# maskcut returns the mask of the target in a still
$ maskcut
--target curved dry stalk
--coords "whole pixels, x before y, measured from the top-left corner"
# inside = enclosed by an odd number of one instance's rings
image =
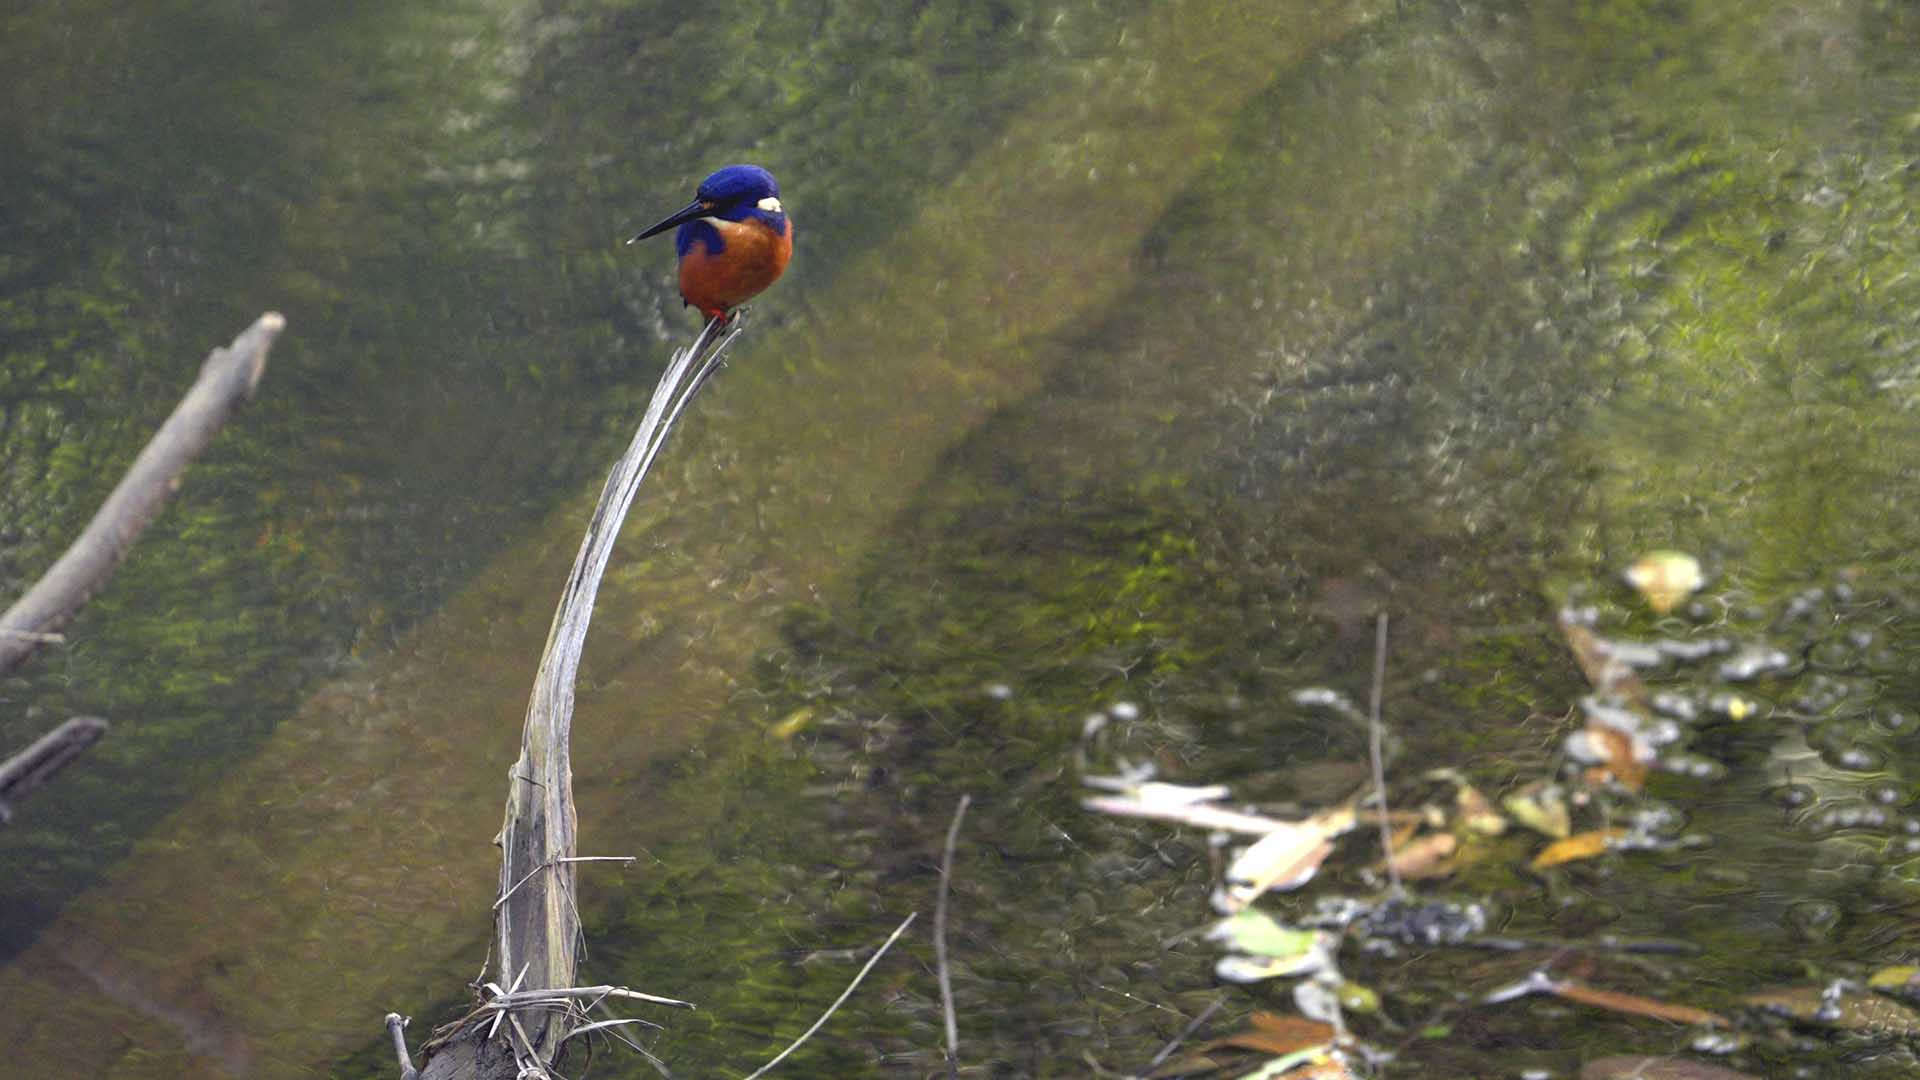
[[[510,789],[500,842],[503,852],[495,948],[499,972],[528,972],[527,991],[569,986],[573,981],[580,928],[574,901],[575,819],[571,788],[570,733],[577,673],[599,586],[621,527],[640,486],[694,394],[704,385],[744,327],[743,316],[709,321],[691,346],[674,354],[627,449],[607,479],[557,609],[530,698],[520,756],[510,771]],[[567,1034],[565,1013],[535,1025],[529,1035],[538,1060],[550,1061]]]
[[[640,486],[694,395],[705,385],[745,326],[744,310],[726,320],[709,320],[691,345],[674,353],[625,452],[610,471],[559,601],[530,696],[519,757],[508,771],[509,788],[502,828],[496,840],[503,854],[495,906],[494,950],[500,981],[487,983],[488,1000],[433,1040],[423,1076],[551,1076],[551,1065],[576,1023],[610,996],[691,1009],[686,1002],[611,986],[572,987],[581,932],[575,896],[575,864],[596,861],[633,861],[627,857],[578,857],[569,747],[576,678],[598,590],[621,527]],[[593,1030],[615,1033],[625,1020],[588,1025]],[[503,1032],[509,1053],[503,1055],[491,1040]]]

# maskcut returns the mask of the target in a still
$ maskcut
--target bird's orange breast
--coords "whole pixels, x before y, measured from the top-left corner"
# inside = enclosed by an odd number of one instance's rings
[[[792,255],[792,223],[783,217],[780,231],[757,219],[735,222],[709,218],[705,222],[713,227],[722,241],[719,252],[709,252],[707,243],[696,239],[679,262],[680,290],[684,300],[710,317],[718,317],[766,289],[783,273]]]

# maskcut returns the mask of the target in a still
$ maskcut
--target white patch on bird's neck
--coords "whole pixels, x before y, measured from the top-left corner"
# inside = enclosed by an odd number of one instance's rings
[[[778,213],[782,211],[782,205],[779,199],[774,196],[769,196],[759,200],[756,205],[761,210],[774,213]]]

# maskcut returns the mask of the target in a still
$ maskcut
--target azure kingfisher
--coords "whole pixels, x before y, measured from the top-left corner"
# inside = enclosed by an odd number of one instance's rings
[[[679,259],[679,288],[684,301],[712,319],[724,320],[734,308],[766,289],[782,274],[792,255],[793,226],[780,201],[778,184],[770,172],[758,166],[739,164],[720,168],[699,185],[694,202],[628,240],[628,245],[678,225],[675,244]]]

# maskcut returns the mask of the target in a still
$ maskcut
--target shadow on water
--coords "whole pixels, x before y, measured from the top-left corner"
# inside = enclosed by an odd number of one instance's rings
[[[100,845],[123,861],[1,973],[16,1043],[103,1074],[391,1075],[370,1019],[389,1006],[426,1015],[477,968],[497,786],[577,514],[546,515],[642,389],[611,358],[660,351],[659,280],[638,300],[597,245],[608,221],[676,203],[688,159],[744,147],[785,175],[807,252],[751,352],[709,394],[642,507],[598,621],[579,727],[583,841],[597,854],[645,851],[641,868],[589,876],[587,976],[700,1001],[653,1044],[680,1071],[753,1066],[808,1023],[905,909],[928,911],[947,815],[971,792],[951,932],[964,1061],[1003,1076],[1136,1069],[1220,993],[1202,939],[1214,859],[1198,834],[1092,818],[1078,806],[1077,771],[1138,761],[1284,809],[1323,807],[1361,784],[1364,732],[1288,703],[1293,690],[1327,684],[1364,698],[1374,611],[1394,616],[1388,697],[1397,789],[1434,764],[1463,768],[1491,792],[1549,772],[1582,681],[1551,623],[1561,604],[1590,606],[1608,634],[1772,643],[1796,660],[1738,685],[1766,708],[1751,725],[1700,725],[1688,750],[1724,769],[1713,783],[1661,775],[1647,798],[1711,846],[1613,856],[1535,877],[1517,835],[1430,893],[1488,900],[1512,934],[1686,936],[1703,950],[1683,960],[1584,956],[1593,978],[1722,1010],[1774,982],[1846,976],[1920,955],[1911,911],[1912,513],[1899,497],[1914,460],[1915,282],[1920,23],[1899,4],[1744,5],[1397,6],[1374,23],[1334,5],[1275,14],[1229,4],[1058,21],[1037,8],[887,15],[786,5],[757,25],[660,4],[516,15],[538,46],[495,56],[514,118],[486,124],[419,214],[420,242],[328,285],[338,340],[289,362],[321,413],[348,412],[385,371],[333,355],[468,330],[473,360],[442,355],[385,406],[379,459],[430,457],[398,481],[329,440],[238,454],[213,523],[282,555],[284,597],[347,595],[332,618],[243,631],[299,658],[362,633],[398,642],[299,670],[312,695],[280,729],[190,768],[211,790],[152,831]],[[1686,1048],[1687,1034],[1557,1003],[1462,1004],[1539,960],[1439,952],[1347,962],[1387,1003],[1360,1031],[1402,1055],[1387,1075],[1479,1076]],[[885,964],[791,1068],[794,1075],[928,1074],[941,1068],[939,1004],[923,937]],[[1751,1019],[1740,1067],[1896,1076],[1912,1065],[1896,1038],[1822,1037]],[[1621,564],[1652,545],[1700,551],[1715,575],[1699,609],[1656,624],[1613,582]],[[435,504],[489,469],[519,516],[490,543],[484,507]],[[498,433],[523,408],[543,424],[579,413],[590,435],[515,452]],[[1212,1036],[1256,1008],[1291,1011],[1284,985],[1232,990]],[[1701,701],[1728,688],[1709,667],[1673,666],[1648,680]],[[1364,892],[1365,844],[1351,841],[1314,889]],[[369,186],[361,210],[407,235],[406,188]],[[393,503],[394,484],[428,508],[385,529],[338,524]],[[273,506],[337,506],[292,548]],[[451,552],[422,564],[349,557],[384,544]],[[364,228],[300,246],[350,261]],[[410,428],[424,397],[472,421]],[[410,259],[445,244],[447,272],[416,283]],[[66,1023],[133,1034],[74,1050]],[[595,1075],[648,1075],[641,1062],[601,1052]],[[171,606],[143,616],[196,651]],[[257,462],[304,459],[304,488]],[[372,101],[405,94],[362,63]],[[61,810],[109,821],[94,793]],[[258,597],[214,597],[219,612],[256,611]],[[343,297],[373,286],[379,315]]]

